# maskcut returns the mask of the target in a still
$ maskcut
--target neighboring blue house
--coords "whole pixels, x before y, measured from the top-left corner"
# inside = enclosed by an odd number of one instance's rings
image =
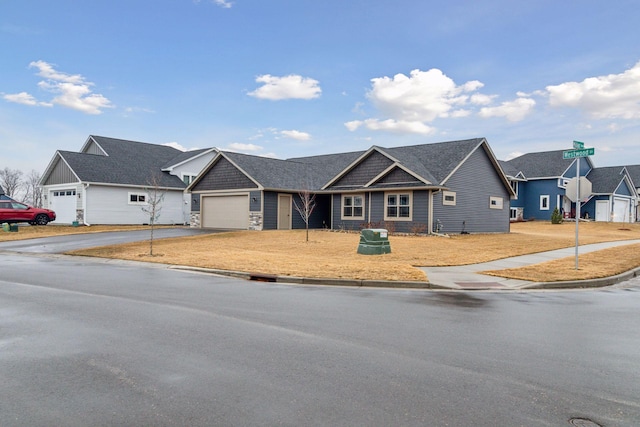
[[[581,208],[582,215],[599,221],[610,222],[634,222],[636,218],[637,192],[636,188],[625,166],[615,166],[613,167],[602,167],[593,169],[586,177],[592,184],[592,196],[585,202]]]
[[[576,166],[577,159],[563,159],[562,150],[524,154],[508,161],[502,161],[501,165],[507,176],[516,195],[511,201],[511,220],[550,220],[553,210],[557,207],[565,217],[575,217],[575,205],[565,195],[566,185],[570,179],[576,176]],[[594,167],[590,157],[580,158],[580,176],[587,176]]]
[[[305,190],[316,196],[316,208],[310,220],[310,228],[322,228],[356,230],[367,227],[383,227],[400,232],[423,233],[458,233],[465,232],[492,233],[509,231],[509,202],[514,193],[485,138],[390,148],[374,146],[365,151],[332,154],[281,160],[228,152],[219,152],[185,191],[192,194],[192,225],[209,228],[254,229],[258,230],[304,228],[304,223],[295,208]]]

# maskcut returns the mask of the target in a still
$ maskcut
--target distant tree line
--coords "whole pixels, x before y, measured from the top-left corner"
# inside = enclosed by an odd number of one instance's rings
[[[23,172],[17,169],[12,169],[8,167],[4,167],[4,169],[0,169],[0,192],[4,192],[5,195],[21,202],[26,203],[35,207],[42,207],[43,201],[43,192],[40,183],[41,175],[38,171],[34,170],[25,175]]]

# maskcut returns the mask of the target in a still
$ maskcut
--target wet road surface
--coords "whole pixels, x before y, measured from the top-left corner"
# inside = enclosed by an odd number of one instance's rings
[[[561,426],[578,417],[605,426],[640,426],[640,280],[636,279],[614,287],[590,291],[484,292],[447,292],[296,286],[252,282],[166,269],[161,265],[87,259],[47,254],[0,253],[0,426],[47,425],[192,425],[298,425]]]

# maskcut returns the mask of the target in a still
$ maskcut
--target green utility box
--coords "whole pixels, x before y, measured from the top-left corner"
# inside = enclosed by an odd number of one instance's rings
[[[16,224],[3,223],[2,226],[3,231],[8,232],[18,232],[18,225]]]
[[[385,229],[361,229],[360,240],[357,252],[359,254],[370,255],[385,254],[391,252],[388,236],[388,231]]]

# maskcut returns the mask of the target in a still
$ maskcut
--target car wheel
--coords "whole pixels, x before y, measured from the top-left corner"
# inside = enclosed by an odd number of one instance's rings
[[[43,214],[38,214],[35,219],[35,223],[38,225],[47,225],[47,224],[49,221],[47,215]]]

